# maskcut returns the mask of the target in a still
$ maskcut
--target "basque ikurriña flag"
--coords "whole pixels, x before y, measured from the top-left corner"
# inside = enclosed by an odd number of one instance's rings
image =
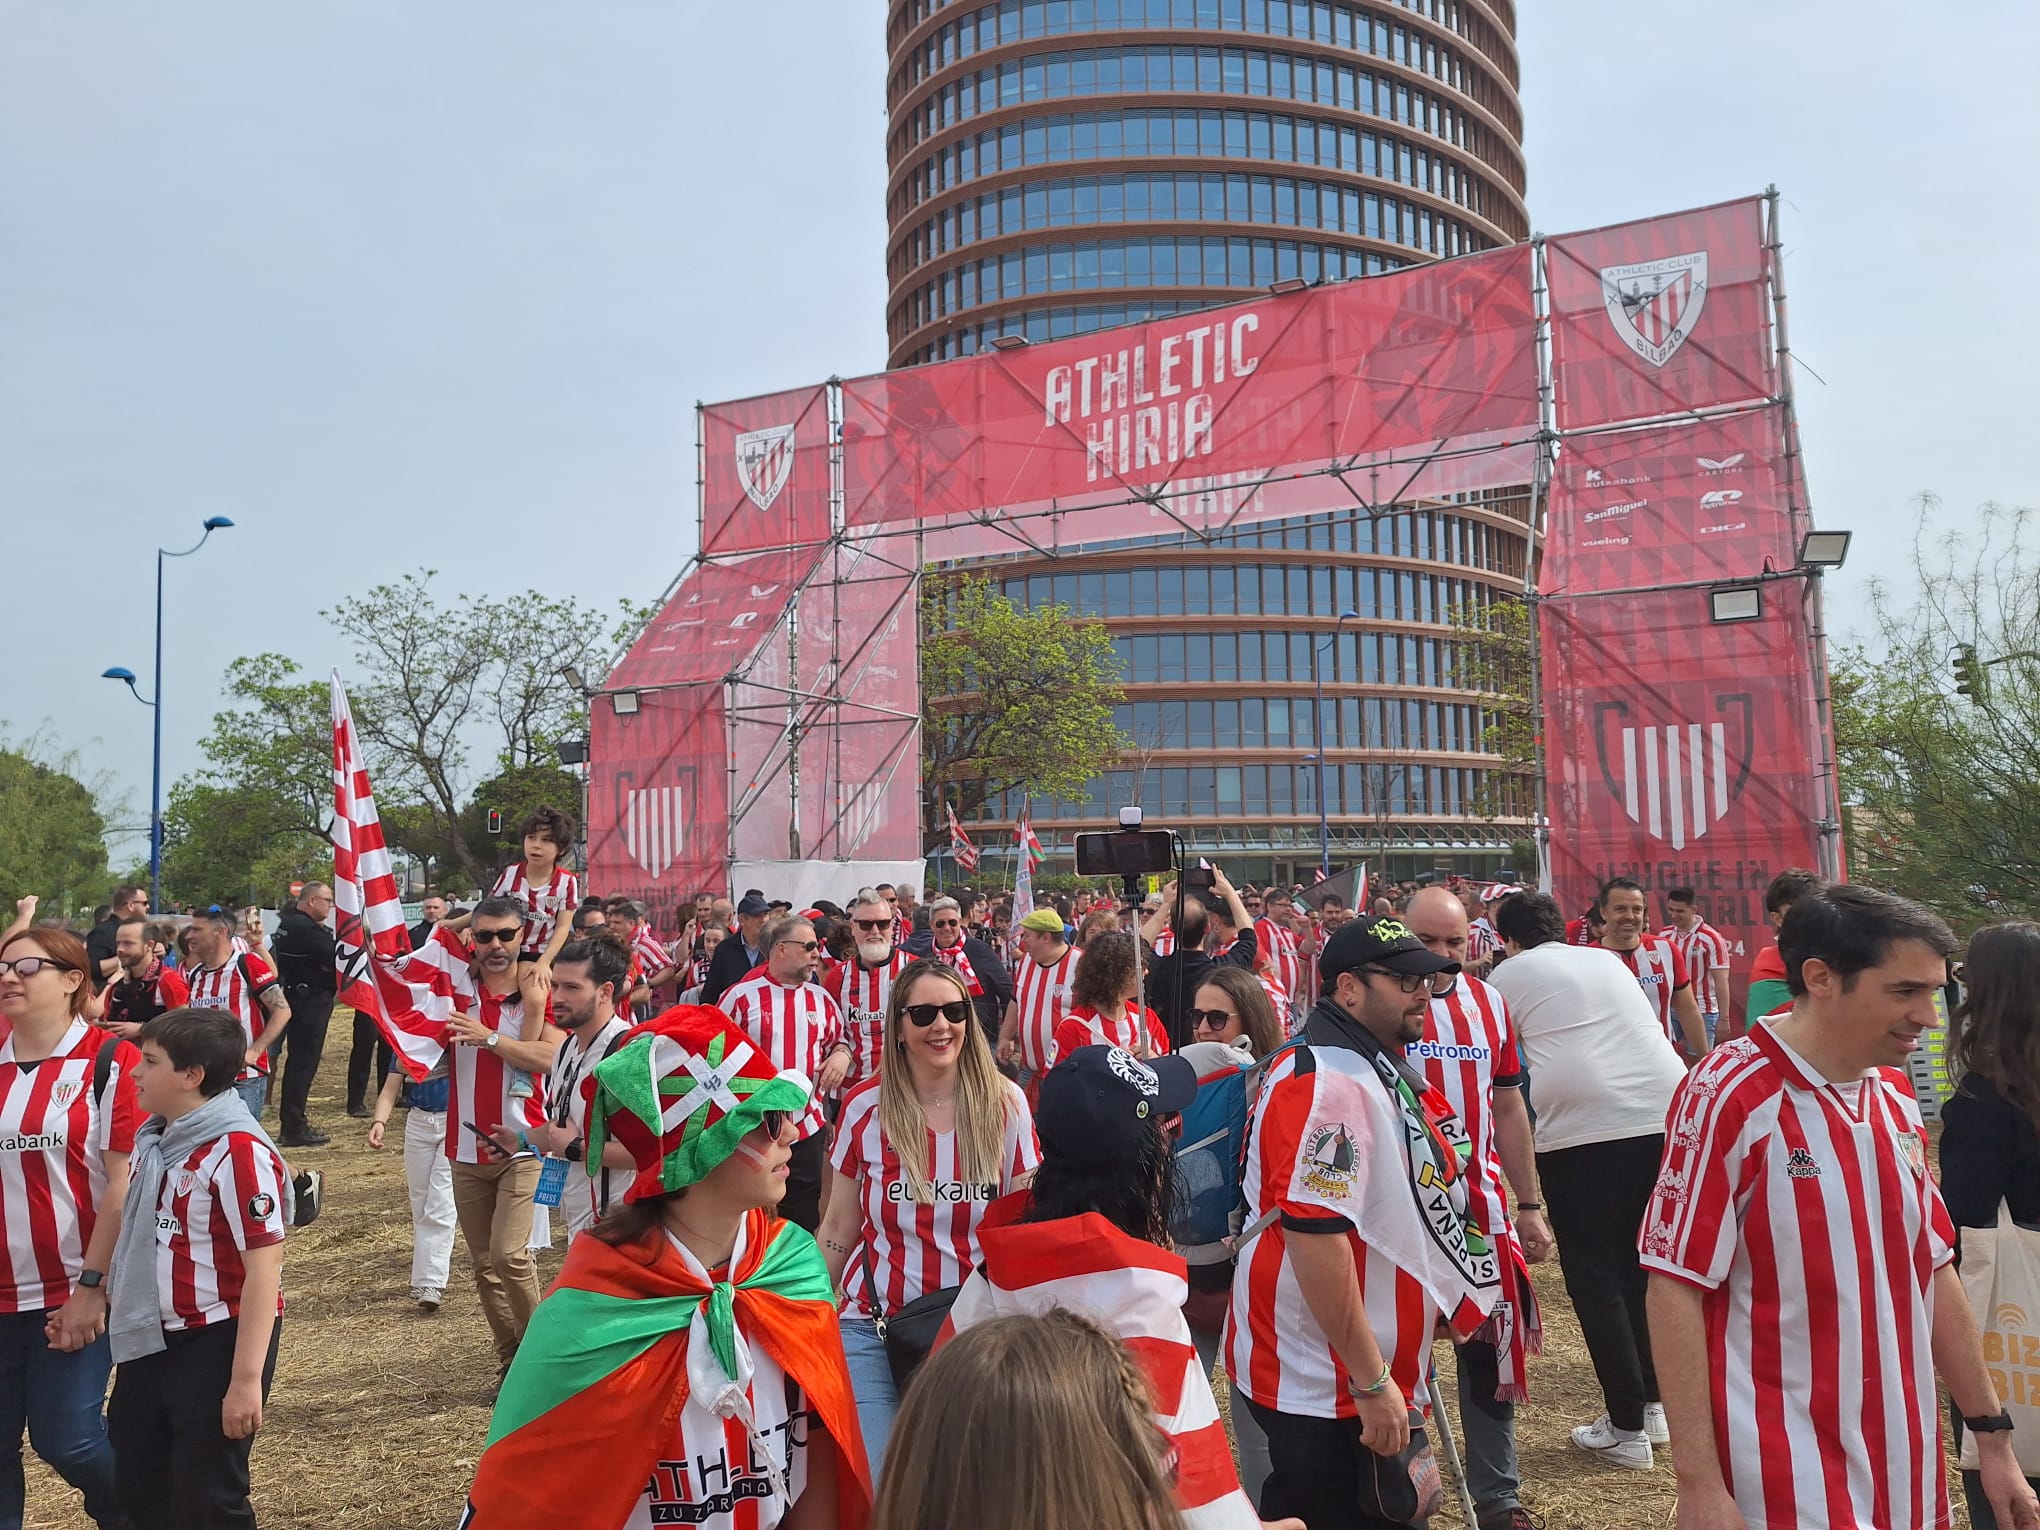
[[[348,700],[337,669],[331,675],[334,776],[333,875],[339,1001],[371,1017],[414,1082],[422,1080],[440,1060],[446,1045],[445,1014],[433,1017],[419,1010],[420,993],[395,973],[413,950],[365,765],[361,762]]]

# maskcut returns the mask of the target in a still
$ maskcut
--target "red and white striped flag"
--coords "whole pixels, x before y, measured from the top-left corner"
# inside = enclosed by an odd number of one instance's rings
[[[1185,1264],[1179,1255],[1128,1235],[1096,1213],[1041,1223],[1010,1223],[1011,1206],[1001,1202],[979,1227],[982,1263],[959,1290],[943,1333],[943,1339],[984,1320],[1012,1314],[1042,1314],[1057,1306],[1089,1317],[1120,1339],[1142,1370],[1153,1396],[1153,1422],[1175,1449],[1177,1506],[1185,1530],[1260,1530],[1261,1521],[1239,1483],[1223,1421],[1182,1311],[1188,1290]]]
[[[976,872],[980,858],[978,849],[968,837],[956,816],[953,805],[945,803],[952,854],[958,866],[965,872]]]
[[[410,958],[411,945],[387,848],[365,766],[361,762],[346,692],[336,669],[331,680],[334,767],[333,878],[339,1001],[372,1018],[413,1081],[422,1080],[439,1060],[447,1043],[444,1016],[434,1019],[419,1011],[420,991],[397,975],[396,968]]]

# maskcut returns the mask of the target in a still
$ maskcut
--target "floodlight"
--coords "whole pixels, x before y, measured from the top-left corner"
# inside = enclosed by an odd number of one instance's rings
[[[632,690],[616,691],[612,696],[612,709],[617,716],[627,716],[636,715],[640,710],[641,699],[639,692]]]
[[[1838,568],[1844,563],[1849,549],[1852,533],[1846,530],[1808,531],[1799,547],[1798,562],[1802,567],[1824,570]]]
[[[1760,620],[1763,614],[1761,588],[1755,585],[1720,586],[1709,591],[1710,619],[1716,623],[1729,623]]]

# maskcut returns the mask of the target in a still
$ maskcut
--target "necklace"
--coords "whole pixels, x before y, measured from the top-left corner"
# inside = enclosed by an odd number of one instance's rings
[[[926,1100],[922,1102],[925,1108],[933,1108],[946,1107],[952,1104],[954,1099],[953,1095],[947,1098]]]

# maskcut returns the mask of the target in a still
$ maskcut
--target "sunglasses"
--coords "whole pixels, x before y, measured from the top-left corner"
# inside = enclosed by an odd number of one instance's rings
[[[1208,1024],[1215,1028],[1223,1028],[1228,1022],[1236,1017],[1233,1012],[1222,1010],[1201,1010],[1192,1008],[1185,1011],[1185,1017],[1194,1029]]]
[[[956,1025],[966,1024],[973,1017],[973,1007],[967,1000],[958,1000],[940,1004],[918,1004],[903,1006],[902,1015],[918,1028],[926,1028],[932,1025],[939,1016]]]
[[[858,930],[870,933],[884,932],[892,927],[894,920],[890,917],[878,919],[856,919],[852,921]]]
[[[1350,969],[1362,977],[1377,976],[1391,979],[1405,995],[1415,994],[1422,988],[1428,988],[1434,995],[1450,991],[1458,975],[1450,972],[1438,972],[1427,974],[1402,974],[1371,966]]]
[[[930,921],[933,928],[953,928],[960,927],[961,921],[957,919],[939,919]]]
[[[811,954],[820,948],[819,942],[814,940],[803,941],[787,939],[777,943],[783,946],[793,946],[805,953]]]
[[[77,970],[48,957],[24,957],[11,960],[0,960],[0,974],[11,972],[24,979],[32,977],[46,968],[59,971]]]
[[[514,928],[504,929],[471,929],[470,934],[474,943],[478,947],[500,942],[508,946],[518,941],[522,934],[522,926]]]
[[[790,1114],[783,1110],[767,1110],[761,1114],[760,1125],[767,1135],[768,1140],[776,1142],[782,1136]]]

